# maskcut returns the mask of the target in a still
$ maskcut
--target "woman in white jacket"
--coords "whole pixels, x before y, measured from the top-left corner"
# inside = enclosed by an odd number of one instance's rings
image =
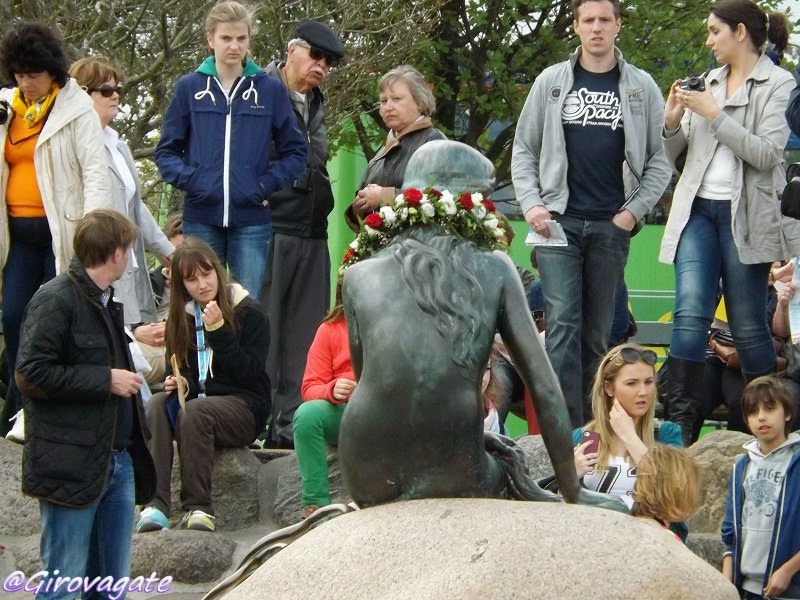
[[[105,148],[111,182],[112,208],[128,216],[139,228],[139,234],[134,244],[126,271],[114,285],[116,295],[123,302],[125,324],[138,331],[135,326],[142,324],[153,324],[156,320],[156,308],[145,256],[145,249],[160,257],[163,265],[168,266],[175,248],[163,233],[142,199],[140,182],[133,156],[128,146],[109,125],[118,114],[122,91],[120,70],[103,58],[81,58],[70,67],[70,74],[91,98],[103,129]],[[160,339],[139,340],[152,345],[163,345],[163,327],[162,323]],[[155,328],[147,327],[148,333]]]
[[[3,324],[8,356],[9,390],[6,412],[9,416],[22,406],[13,376],[19,340],[19,330],[26,305],[39,286],[66,268],[73,254],[72,239],[76,224],[87,211],[110,205],[110,186],[101,128],[91,100],[68,75],[68,63],[59,35],[49,27],[39,24],[23,24],[7,35],[0,49],[0,61],[4,78],[17,83],[17,87],[7,92],[8,116],[0,128],[0,265],[2,269]],[[6,420],[1,419],[0,430],[4,434],[8,427]]]
[[[666,154],[674,166],[685,151],[685,165],[673,196],[673,203],[662,243],[660,261],[675,263],[676,295],[665,402],[670,420],[682,426],[685,445],[693,442],[694,419],[703,391],[703,374],[707,334],[715,309],[720,278],[725,292],[728,319],[745,376],[751,378],[775,371],[776,358],[766,314],[768,276],[772,262],[800,253],[800,222],[781,216],[779,197],[785,183],[781,155],[789,134],[784,113],[794,81],[790,74],[776,65],[763,53],[768,38],[780,56],[788,41],[787,19],[781,12],[767,15],[750,0],[721,0],[713,4],[707,22],[709,34],[706,43],[723,66],[708,73],[702,90],[675,81],[666,102],[663,141]]]

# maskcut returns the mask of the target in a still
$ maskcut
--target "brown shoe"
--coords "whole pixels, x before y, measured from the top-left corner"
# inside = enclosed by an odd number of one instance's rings
[[[308,505],[308,506],[302,508],[303,514],[303,520],[304,520],[311,516],[319,507],[315,505]]]

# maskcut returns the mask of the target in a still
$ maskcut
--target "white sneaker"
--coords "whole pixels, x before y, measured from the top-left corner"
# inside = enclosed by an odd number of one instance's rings
[[[10,418],[10,422],[14,422],[14,424],[10,431],[4,436],[9,440],[21,444],[25,443],[24,410],[19,410],[14,417]]]

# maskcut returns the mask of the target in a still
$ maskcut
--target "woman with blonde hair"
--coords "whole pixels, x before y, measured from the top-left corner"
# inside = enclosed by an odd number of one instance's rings
[[[590,489],[618,496],[630,507],[634,504],[632,494],[636,478],[636,468],[641,459],[656,442],[681,446],[681,429],[669,420],[659,424],[654,419],[656,398],[655,375],[656,354],[635,344],[623,344],[610,349],[601,361],[592,390],[592,407],[595,418],[584,427],[573,431],[574,456],[576,470],[584,486]]]
[[[154,158],[163,179],[186,193],[183,209],[185,234],[202,238],[211,246],[232,275],[257,299],[261,291],[271,239],[270,195],[293,182],[304,171],[306,164],[306,143],[298,128],[286,89],[282,82],[268,75],[249,58],[249,48],[253,26],[252,11],[238,2],[224,1],[213,6],[206,19],[206,40],[213,53],[198,68],[178,81],[173,98],[164,117],[161,139],[156,149]]]

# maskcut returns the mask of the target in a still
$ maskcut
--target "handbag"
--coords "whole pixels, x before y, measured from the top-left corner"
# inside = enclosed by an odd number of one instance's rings
[[[708,339],[708,347],[717,357],[721,361],[728,367],[737,370],[741,369],[741,365],[739,357],[731,335],[728,331],[717,330],[712,332]]]
[[[800,163],[793,163],[787,169],[787,178],[788,182],[783,191],[781,197],[781,213],[785,216],[797,219],[800,219]]]

